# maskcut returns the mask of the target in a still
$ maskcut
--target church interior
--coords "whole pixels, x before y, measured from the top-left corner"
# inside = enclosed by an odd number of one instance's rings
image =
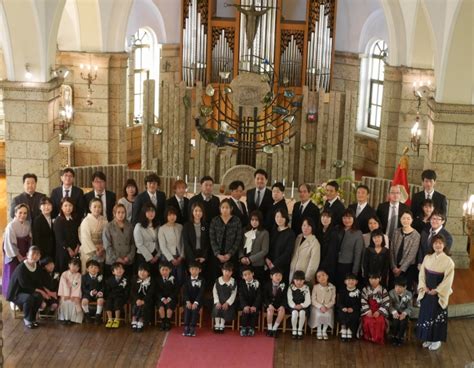
[[[259,365],[280,367],[319,366],[467,366],[473,362],[474,293],[471,286],[474,275],[474,67],[474,0],[9,0],[0,0],[0,229],[2,233],[10,220],[9,211],[13,198],[23,192],[23,174],[34,173],[37,177],[37,192],[49,193],[59,185],[63,168],[75,169],[75,185],[90,192],[92,173],[102,171],[107,177],[107,188],[121,197],[126,179],[135,178],[141,193],[145,176],[155,172],[161,180],[160,189],[170,198],[176,180],[185,180],[189,197],[199,193],[201,177],[212,176],[214,196],[229,196],[229,183],[240,179],[248,190],[253,187],[256,168],[268,172],[268,186],[281,181],[289,211],[299,199],[298,186],[306,182],[316,191],[330,180],[338,180],[345,205],[356,202],[356,186],[362,184],[370,188],[369,204],[373,207],[386,200],[398,166],[404,166],[409,197],[422,190],[422,171],[436,171],[436,190],[447,196],[446,228],[452,236],[451,256],[456,269],[449,309],[449,337],[441,350],[431,353],[411,341],[400,350],[357,341],[353,344],[340,343],[334,335],[324,344],[309,336],[301,343],[293,341],[288,333],[271,345],[270,360]],[[3,366],[124,366],[132,364],[155,367],[170,340],[165,333],[151,328],[140,336],[123,329],[111,334],[97,326],[51,326],[27,332],[4,301],[2,360]],[[210,355],[213,349],[202,347]]]

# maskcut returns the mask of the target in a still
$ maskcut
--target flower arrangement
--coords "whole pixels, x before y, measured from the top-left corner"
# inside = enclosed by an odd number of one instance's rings
[[[345,182],[349,181],[351,185],[351,196],[355,196],[356,187],[351,177],[341,177],[336,179],[331,179],[319,185],[314,191],[311,196],[313,203],[317,205],[320,210],[322,210],[327,199],[326,194],[326,186],[328,182],[332,181],[336,181],[339,185],[338,196],[344,204],[344,198],[346,194],[342,188]]]

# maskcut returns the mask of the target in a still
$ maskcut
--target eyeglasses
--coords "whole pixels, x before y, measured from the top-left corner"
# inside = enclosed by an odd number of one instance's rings
[[[438,217],[431,217],[430,221],[431,220],[440,221],[444,220],[442,218]]]

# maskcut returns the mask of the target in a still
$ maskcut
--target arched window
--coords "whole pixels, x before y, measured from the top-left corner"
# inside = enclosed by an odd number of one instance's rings
[[[133,99],[134,115],[134,123],[141,123],[143,118],[143,95],[144,93],[143,82],[148,79],[155,79],[155,115],[158,115],[159,88],[159,51],[160,49],[156,43],[156,38],[151,30],[144,28],[140,28],[134,35],[132,39],[133,61],[134,86],[133,91],[134,95]]]
[[[385,41],[381,40],[376,40],[370,45],[368,57],[363,58],[361,64],[360,92],[358,122],[358,130],[377,135],[380,128],[382,111],[382,106],[384,86],[384,76],[385,60],[387,56],[387,45]]]

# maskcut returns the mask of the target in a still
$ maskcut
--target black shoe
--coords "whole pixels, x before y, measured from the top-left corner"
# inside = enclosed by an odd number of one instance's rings
[[[272,332],[274,331],[270,330],[267,329],[266,332],[266,336],[268,337],[272,337]]]
[[[196,335],[195,327],[190,327],[188,336],[193,337],[197,336]]]
[[[255,330],[253,328],[249,328],[247,331],[247,336],[250,336],[251,337],[255,335]]]
[[[296,333],[292,333],[292,339],[296,339],[294,340],[298,339],[298,335]]]
[[[247,336],[247,329],[243,327],[241,327],[240,332],[240,336],[245,337]]]
[[[184,329],[183,333],[181,334],[184,336],[189,336],[189,327],[186,326]]]
[[[34,328],[38,328],[39,327],[39,323],[35,321],[33,323],[32,321],[32,326],[33,324]]]
[[[100,314],[96,314],[94,320],[95,324],[100,325],[102,324],[102,315]]]

